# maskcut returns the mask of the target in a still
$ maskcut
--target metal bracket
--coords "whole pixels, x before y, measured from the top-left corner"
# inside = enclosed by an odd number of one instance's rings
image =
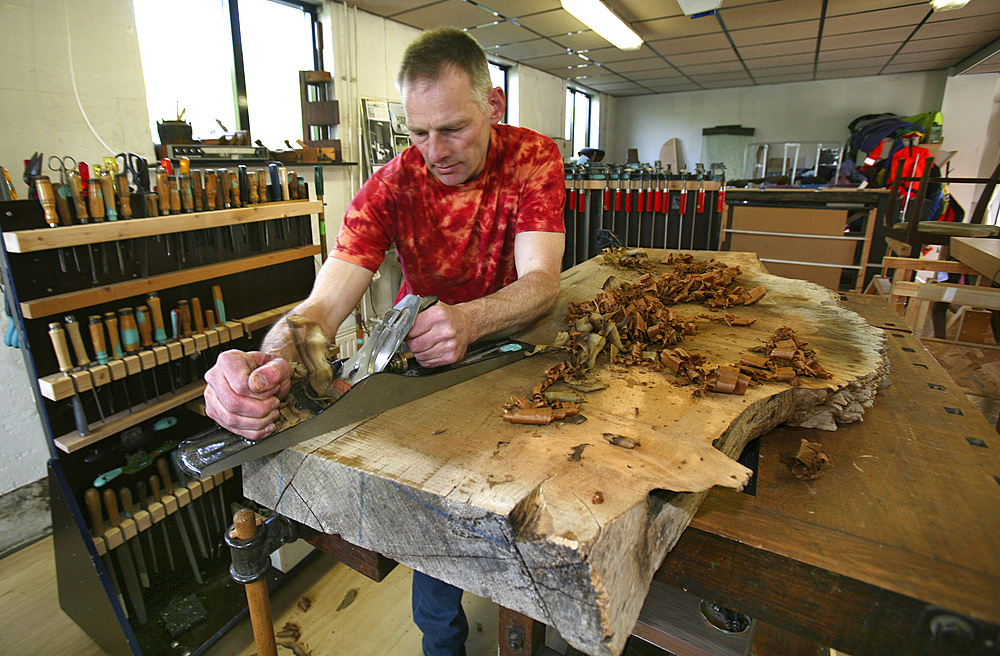
[[[249,584],[263,579],[270,567],[270,555],[285,544],[298,540],[302,534],[299,524],[281,515],[275,514],[264,521],[253,538],[244,541],[234,537],[232,524],[225,536],[225,541],[229,545],[232,559],[230,575],[238,583]]]

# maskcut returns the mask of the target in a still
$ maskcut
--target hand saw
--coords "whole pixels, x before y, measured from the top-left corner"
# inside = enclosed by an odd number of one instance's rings
[[[425,368],[415,365],[410,368],[401,352],[401,345],[417,314],[434,303],[437,298],[408,295],[389,311],[357,354],[345,361],[333,361],[335,385],[345,392],[342,397],[307,420],[261,440],[251,441],[216,426],[183,441],[177,448],[179,464],[190,475],[203,478],[290,447],[301,442],[336,430],[522,359],[526,352],[523,344],[508,340],[486,344],[468,352],[461,362],[443,367]]]

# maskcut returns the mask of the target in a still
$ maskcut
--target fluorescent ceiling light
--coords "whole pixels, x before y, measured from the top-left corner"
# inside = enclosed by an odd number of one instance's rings
[[[614,14],[599,0],[560,0],[563,8],[602,37],[620,49],[625,50],[636,50],[642,45],[642,39],[619,18]]]
[[[964,7],[970,0],[929,0],[934,12],[940,11],[960,9]]]

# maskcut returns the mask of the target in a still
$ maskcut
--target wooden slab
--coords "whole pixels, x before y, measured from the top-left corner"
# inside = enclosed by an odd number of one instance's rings
[[[752,254],[696,253],[700,260],[714,256],[742,266],[746,288],[764,284],[769,293],[760,304],[734,312],[758,320],[751,328],[733,328],[696,317],[709,310],[696,305],[675,307],[679,314],[700,321],[700,333],[681,345],[707,355],[711,366],[729,364],[783,325],[789,325],[822,354],[819,359],[834,378],[793,387],[781,384],[752,388],[745,397],[716,395],[694,400],[690,387],[675,387],[668,374],[652,370],[599,367],[598,375],[609,387],[587,397],[584,423],[536,427],[504,424],[499,407],[511,396],[526,394],[547,367],[564,359],[559,353],[536,356],[244,466],[244,490],[248,497],[287,516],[442,579],[553,626],[574,648],[593,654],[619,654],[637,618],[653,573],[688,523],[709,488],[718,485],[739,489],[750,472],[733,460],[748,441],[787,421],[796,423],[858,418],[886,367],[884,333],[840,306],[836,295],[821,286],[769,276]],[[616,272],[592,260],[566,272],[556,311],[521,337],[546,344],[562,329],[566,302],[591,299],[610,274],[637,280],[639,274]],[[605,431],[641,439],[634,451],[612,446],[601,436]],[[579,461],[569,457],[584,444]]]

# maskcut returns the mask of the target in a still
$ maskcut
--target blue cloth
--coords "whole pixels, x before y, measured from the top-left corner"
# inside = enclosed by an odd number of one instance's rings
[[[464,644],[468,634],[468,623],[461,604],[463,591],[459,588],[414,570],[412,589],[412,606],[413,620],[423,634],[422,645],[424,656],[465,656]]]

